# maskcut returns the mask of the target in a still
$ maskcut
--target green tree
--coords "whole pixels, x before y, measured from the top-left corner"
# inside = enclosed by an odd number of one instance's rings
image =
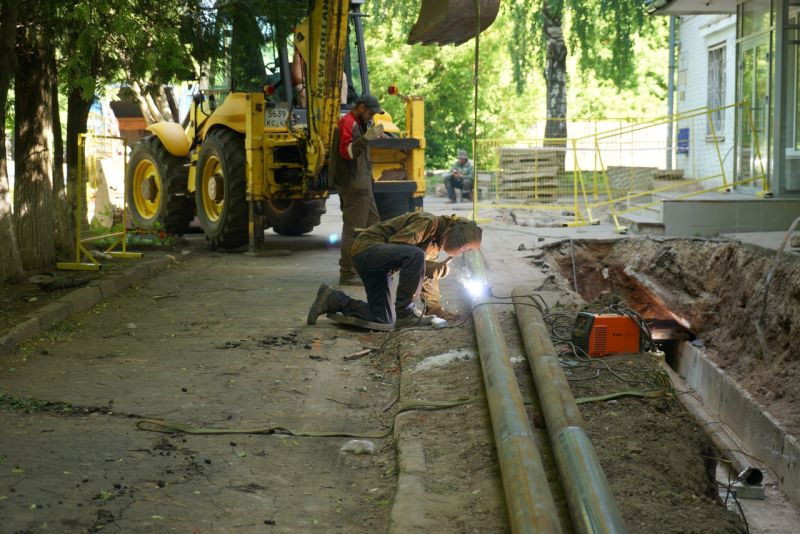
[[[19,13],[16,47],[15,100],[15,150],[14,223],[22,265],[27,270],[44,268],[52,264],[55,258],[53,235],[54,226],[52,192],[52,160],[48,140],[51,123],[51,112],[52,80],[55,74],[51,57],[53,51],[46,20],[50,2],[42,2],[35,5],[28,5],[25,11]]]
[[[569,107],[572,116],[595,117],[645,114],[662,99],[665,89],[662,68],[666,40],[663,22],[646,18],[638,0],[501,0],[501,12],[494,24],[481,35],[478,136],[485,137],[526,136],[529,129],[542,117],[565,118]],[[372,16],[365,21],[372,90],[378,95],[384,84],[395,83],[406,92],[426,97],[427,157],[430,166],[448,166],[456,146],[469,146],[472,127],[472,64],[474,57],[474,40],[459,47],[413,47],[403,44],[419,10],[420,1],[369,0],[368,7]],[[546,123],[546,135],[551,138],[566,137],[566,121],[559,120]],[[387,102],[388,109],[395,115],[401,111],[399,104]]]
[[[7,167],[6,140],[6,132],[8,113],[8,94],[15,70],[15,55],[16,33],[18,14],[18,8],[16,0],[0,0],[0,48],[0,282],[9,279],[18,279],[22,277],[23,271],[14,228]]]
[[[567,63],[568,49],[576,59],[579,73],[593,73],[599,80],[609,80],[619,89],[636,87],[638,83],[634,42],[637,35],[653,31],[653,26],[645,12],[644,3],[638,0],[512,0],[507,0],[504,8],[510,12],[513,23],[513,31],[508,46],[519,94],[529,73],[536,67],[543,72],[547,87],[547,119],[563,119],[567,117]],[[562,120],[548,121],[545,135],[549,138],[567,138],[566,122]]]

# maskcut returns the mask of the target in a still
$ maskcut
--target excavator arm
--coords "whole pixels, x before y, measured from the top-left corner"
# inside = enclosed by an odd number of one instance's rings
[[[341,85],[347,47],[348,18],[350,5],[350,0],[311,0],[308,17],[297,28],[295,34],[295,44],[306,62],[305,70],[308,106],[307,173],[316,177],[325,164],[333,137],[333,132],[340,114]],[[498,13],[500,0],[423,0],[418,20],[409,34],[409,43],[438,44],[460,44],[472,38],[492,24]]]
[[[295,43],[306,62],[305,70],[308,107],[307,171],[311,176],[317,176],[325,164],[333,137],[333,132],[339,118],[342,76],[344,67],[347,39],[349,0],[313,0],[308,18],[300,25],[295,33]]]

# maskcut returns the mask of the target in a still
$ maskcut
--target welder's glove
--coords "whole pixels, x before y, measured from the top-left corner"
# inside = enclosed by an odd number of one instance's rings
[[[434,303],[429,306],[426,306],[425,311],[425,315],[433,315],[440,318],[444,319],[448,321],[455,321],[460,319],[460,316],[445,309],[438,303]]]
[[[384,129],[383,124],[378,124],[371,127],[364,133],[364,137],[369,141],[371,141],[380,137],[383,135]]]
[[[449,258],[441,262],[431,261],[426,261],[426,272],[425,270],[426,277],[431,278],[437,280],[444,278],[449,274]]]

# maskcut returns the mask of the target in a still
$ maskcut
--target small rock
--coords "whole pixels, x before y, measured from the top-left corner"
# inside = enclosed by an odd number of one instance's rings
[[[612,405],[618,405],[619,403],[619,401],[615,399],[614,399],[607,401],[607,404]]]
[[[519,245],[517,250],[519,251],[523,251],[527,250],[526,245],[525,247],[524,243]]]
[[[345,453],[349,453],[357,455],[374,454],[374,445],[371,441],[367,440],[349,440],[340,450],[340,452]]]
[[[136,329],[137,327],[135,323],[127,323],[126,328],[132,330]]]
[[[796,235],[791,238],[790,245],[790,247],[795,248],[800,248],[800,235]]]
[[[540,242],[545,240],[545,238],[543,237],[538,237],[538,241]]]
[[[696,347],[701,348],[705,347],[705,344],[703,340],[701,339],[696,339],[692,341],[691,340],[691,344]]]

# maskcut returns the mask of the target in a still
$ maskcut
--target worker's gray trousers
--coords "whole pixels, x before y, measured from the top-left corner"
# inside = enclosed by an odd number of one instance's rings
[[[420,293],[425,270],[424,252],[418,247],[412,245],[392,244],[377,244],[353,257],[353,263],[364,284],[367,296],[367,302],[352,298],[341,291],[333,290],[327,302],[327,311],[336,312],[372,322],[387,324],[395,324],[396,312],[405,313],[413,309],[413,301]],[[393,274],[399,271],[399,277],[394,305],[391,300],[391,279]]]

